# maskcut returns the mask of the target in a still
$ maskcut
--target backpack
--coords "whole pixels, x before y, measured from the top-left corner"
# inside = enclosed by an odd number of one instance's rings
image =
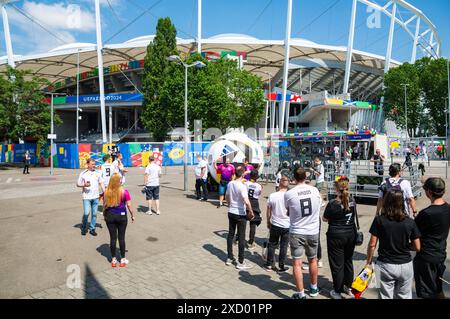
[[[397,190],[403,192],[400,185],[403,180],[401,177],[396,183],[392,184],[389,179],[388,177],[385,181],[385,183],[380,186],[379,189],[383,192],[383,196],[390,190]]]

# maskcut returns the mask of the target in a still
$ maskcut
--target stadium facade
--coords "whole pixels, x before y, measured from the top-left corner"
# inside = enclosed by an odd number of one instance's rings
[[[325,45],[306,40],[287,37],[283,40],[264,40],[242,34],[222,34],[205,39],[201,39],[201,25],[197,39],[187,39],[177,38],[177,45],[181,56],[200,51],[207,59],[225,58],[237,60],[239,66],[264,78],[267,95],[266,117],[257,125],[272,133],[286,133],[328,130],[346,130],[366,126],[384,132],[384,121],[382,110],[379,106],[384,73],[402,63],[391,58],[395,24],[401,26],[411,37],[412,50],[411,61],[416,61],[418,47],[426,55],[439,58],[441,45],[436,28],[422,12],[404,1],[388,1],[384,7],[365,0],[354,0],[347,47]],[[26,56],[13,56],[9,50],[9,55],[0,59],[0,72],[5,72],[7,63],[21,70],[30,70],[32,74],[48,79],[52,84],[43,90],[67,94],[54,99],[55,110],[65,123],[56,129],[59,142],[76,141],[77,109],[82,110],[79,125],[80,142],[95,142],[101,140],[100,84],[98,66],[97,45],[92,43],[74,43],[58,47],[46,53]],[[106,110],[110,115],[109,125],[113,128],[113,141],[148,141],[149,137],[139,119],[143,99],[142,92],[142,75],[147,46],[152,41],[153,35],[138,37],[122,43],[105,45],[102,49],[105,98]],[[353,49],[357,3],[372,7],[389,17],[391,22],[386,55],[382,56]],[[397,14],[400,7],[407,10],[410,16],[405,20],[405,12],[402,18]],[[201,1],[199,1],[199,17],[201,17]],[[288,98],[284,104],[283,96]]]

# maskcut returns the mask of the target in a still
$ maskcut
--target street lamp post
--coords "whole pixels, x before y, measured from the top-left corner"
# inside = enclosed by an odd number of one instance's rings
[[[177,55],[172,55],[168,57],[167,56],[167,60],[179,63],[183,65],[185,69],[185,92],[184,115],[184,171],[184,191],[188,191],[188,173],[187,169],[188,155],[188,146],[187,142],[188,136],[188,105],[188,68],[192,67],[201,68],[207,66],[203,62],[199,61],[195,61],[195,62],[189,65],[183,62],[183,60]]]
[[[271,106],[270,96],[271,92],[271,82],[272,74],[269,72],[262,72],[267,75],[268,75],[269,79],[268,77],[268,100],[266,105],[265,124],[265,134],[264,138],[266,138],[267,130],[268,126],[270,125],[269,120],[269,109]],[[273,114],[270,115],[273,116]],[[271,132],[272,134],[272,129]]]
[[[407,88],[409,85],[410,84],[404,83],[400,85],[403,85],[404,87],[404,92],[405,110],[405,118],[406,136],[406,143],[408,143],[409,136],[408,133],[408,125],[407,102]]]
[[[79,144],[79,114],[80,110],[79,105],[79,84],[80,62],[80,58],[79,53],[80,55],[80,51],[78,48],[77,53],[77,65],[76,84],[77,82],[76,89],[77,93],[76,108],[76,144]]]
[[[54,101],[53,103],[54,96],[64,96],[68,94],[62,93],[50,93],[52,92],[48,93],[51,97],[51,132],[50,134],[52,135],[50,139],[50,145],[51,161],[50,159],[51,164],[50,171],[50,175],[54,175],[53,153],[54,127]]]

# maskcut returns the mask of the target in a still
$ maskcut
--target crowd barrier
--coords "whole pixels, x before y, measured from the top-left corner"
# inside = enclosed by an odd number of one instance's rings
[[[51,160],[53,160],[54,167],[75,169],[85,167],[87,158],[93,158],[98,166],[103,163],[103,156],[107,154],[110,144],[53,144],[53,159],[51,158],[50,145],[22,144],[5,144],[0,146],[0,163],[23,163],[24,155],[28,149],[31,157],[31,164],[41,166],[50,166]],[[176,166],[183,165],[184,157],[184,143],[170,142],[163,143],[132,143],[112,144],[118,148],[123,155],[123,162],[126,167],[145,167],[148,163],[149,156],[153,155],[156,159],[157,163],[164,166]],[[188,165],[196,165],[198,162],[196,156],[201,153],[206,158],[211,142],[193,142],[188,144]]]

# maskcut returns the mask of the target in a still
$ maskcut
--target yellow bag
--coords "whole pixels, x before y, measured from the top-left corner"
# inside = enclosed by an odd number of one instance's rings
[[[352,290],[352,292],[355,296],[356,299],[359,299],[361,295],[367,288],[369,284],[371,278],[373,274],[373,270],[371,266],[366,266],[358,275],[353,282],[351,286]]]

